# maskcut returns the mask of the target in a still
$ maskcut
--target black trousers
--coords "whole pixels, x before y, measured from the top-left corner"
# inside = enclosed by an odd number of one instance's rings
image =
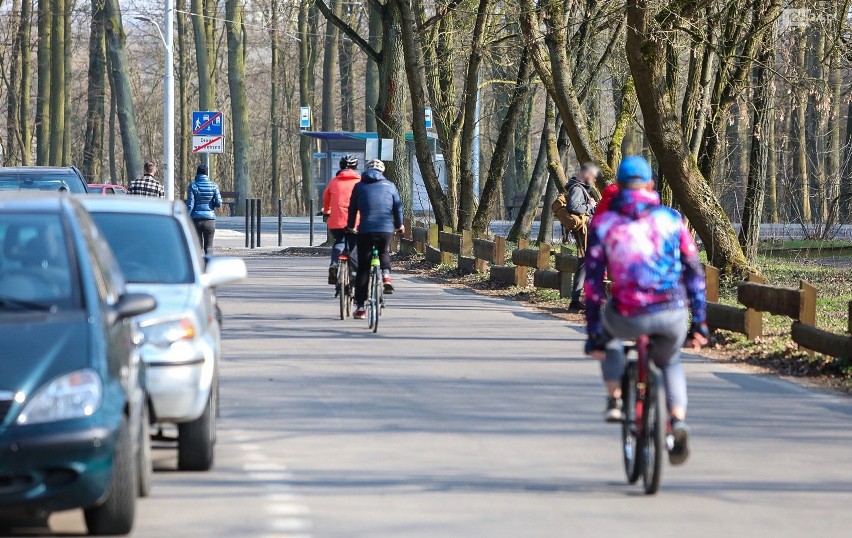
[[[205,255],[209,253],[209,250],[212,246],[212,242],[215,232],[215,219],[194,219],[193,221],[200,240],[203,251]]]
[[[355,301],[359,305],[363,305],[369,294],[369,281],[370,263],[373,245],[378,249],[380,257],[380,265],[382,270],[390,270],[391,266],[389,248],[393,238],[393,233],[359,233],[357,237],[358,267],[356,279]]]

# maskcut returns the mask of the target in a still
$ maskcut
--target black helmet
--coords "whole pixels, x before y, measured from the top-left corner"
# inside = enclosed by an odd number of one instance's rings
[[[356,169],[358,165],[358,159],[354,156],[350,154],[346,154],[340,159],[339,164],[340,170],[351,169]]]

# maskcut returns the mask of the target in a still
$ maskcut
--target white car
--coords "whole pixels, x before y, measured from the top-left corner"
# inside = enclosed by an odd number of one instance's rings
[[[143,337],[141,350],[146,369],[147,388],[151,401],[152,424],[177,424],[178,468],[182,470],[208,470],[212,467],[217,424],[220,347],[220,323],[215,294],[215,287],[243,280],[246,276],[246,267],[241,258],[212,257],[205,260],[184,203],[137,197],[80,197],[80,201],[98,225],[117,259],[131,292],[143,292],[156,297],[157,309],[137,318]]]

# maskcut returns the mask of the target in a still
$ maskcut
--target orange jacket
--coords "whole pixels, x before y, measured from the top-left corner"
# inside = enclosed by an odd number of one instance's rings
[[[348,211],[352,191],[360,179],[360,175],[355,170],[349,169],[339,171],[335,177],[329,183],[323,194],[323,214],[328,215],[327,228],[331,230],[336,229],[343,229],[347,227]]]

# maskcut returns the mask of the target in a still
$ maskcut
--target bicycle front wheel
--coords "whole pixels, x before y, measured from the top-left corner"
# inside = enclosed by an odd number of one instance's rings
[[[344,320],[348,314],[347,310],[348,292],[347,294],[349,272],[348,267],[348,262],[344,261],[339,262],[337,277],[337,281],[339,301],[339,311],[340,319]]]
[[[653,494],[658,491],[661,479],[662,462],[666,455],[666,416],[665,399],[661,377],[659,372],[651,369],[648,373],[648,384],[646,392],[645,409],[643,420],[643,439],[642,443],[643,465],[643,486],[646,494]]]
[[[622,453],[625,472],[629,483],[634,484],[639,478],[642,473],[641,443],[639,435],[640,425],[637,421],[637,396],[636,381],[637,369],[635,361],[630,361],[627,365],[622,380],[622,399],[623,403],[622,430]]]

